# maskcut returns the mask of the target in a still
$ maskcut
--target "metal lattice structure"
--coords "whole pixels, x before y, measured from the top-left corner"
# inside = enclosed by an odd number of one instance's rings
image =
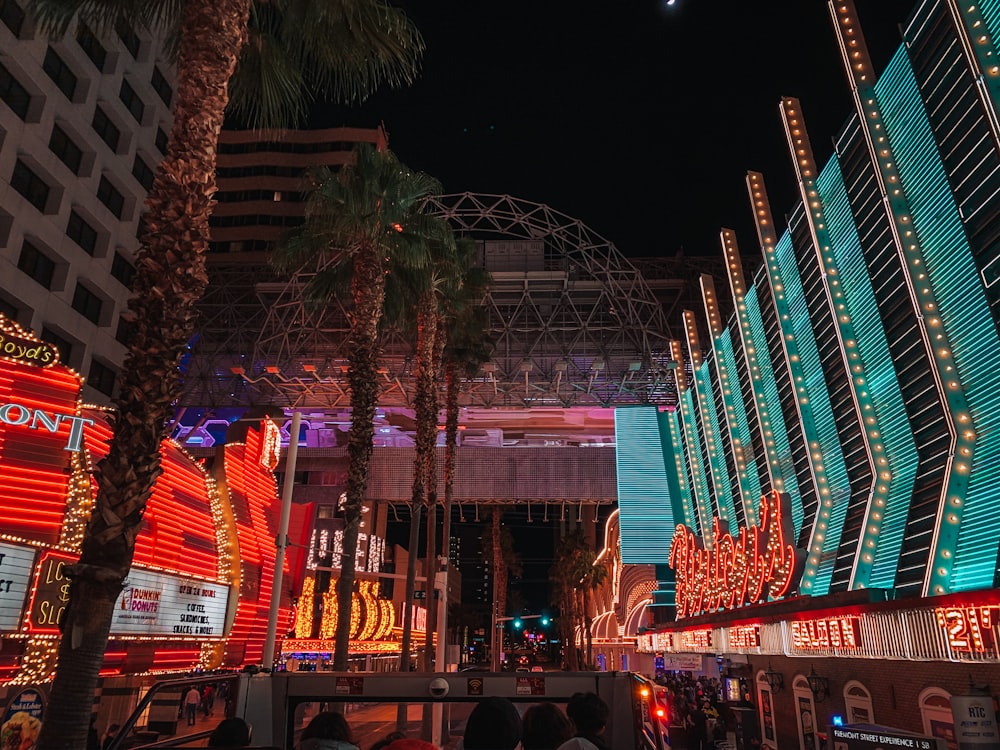
[[[683,295],[685,284],[651,290],[641,272],[608,242],[579,221],[546,206],[501,195],[463,193],[438,197],[432,209],[449,220],[458,232],[479,242],[482,262],[494,280],[485,303],[495,344],[493,357],[463,389],[462,405],[481,408],[549,406],[556,407],[674,404],[676,396],[666,311],[677,305],[663,294]],[[349,406],[346,344],[348,325],[345,309],[336,302],[321,312],[312,312],[302,304],[301,291],[309,273],[304,271],[283,280],[275,276],[263,253],[235,253],[209,257],[210,287],[202,305],[203,323],[188,366],[183,405],[200,407],[263,406],[333,409]],[[383,340],[381,405],[410,406],[412,391],[411,373],[412,343],[396,332],[387,332]]]

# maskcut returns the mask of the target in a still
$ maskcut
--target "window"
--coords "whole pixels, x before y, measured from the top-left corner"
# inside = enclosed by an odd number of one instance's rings
[[[69,340],[47,327],[43,327],[41,335],[39,337],[41,340],[54,346],[59,353],[60,361],[68,364],[72,355],[73,345]]]
[[[82,162],[83,152],[73,141],[67,133],[58,125],[54,125],[49,143],[49,148],[74,174],[78,174]]]
[[[66,234],[78,244],[83,249],[89,254],[93,255],[96,249],[97,239],[97,231],[89,224],[74,210],[70,213]]]
[[[122,42],[133,58],[138,58],[140,47],[140,39],[132,28],[121,23],[116,29],[118,35]]]
[[[155,139],[155,146],[162,154],[166,154],[168,140],[166,132],[161,128],[157,128]]]
[[[113,391],[117,376],[114,370],[96,359],[92,360],[90,372],[87,379],[87,383],[93,388],[106,395],[111,396]]]
[[[98,39],[88,27],[81,25],[77,34],[77,42],[81,48],[93,63],[99,72],[103,72],[107,57],[107,52]]]
[[[167,80],[160,70],[158,66],[154,66],[151,82],[152,86],[166,106],[170,106],[172,99],[172,89]]]
[[[123,317],[119,317],[119,320],[115,336],[116,340],[127,346],[132,339],[135,328],[135,323],[129,321]]]
[[[78,282],[75,289],[72,304],[73,309],[80,313],[89,320],[95,324],[99,323],[103,303],[101,299],[89,289]]]
[[[4,299],[0,297],[0,313],[9,320],[16,321],[20,313],[18,308]]]
[[[145,105],[133,88],[127,81],[123,79],[120,88],[120,99],[135,119],[141,124],[144,115]]]
[[[136,272],[135,267],[121,253],[116,251],[112,262],[111,275],[123,284],[126,288],[130,288]]]
[[[18,268],[27,275],[47,289],[51,289],[52,282],[56,264],[37,247],[26,239],[22,243],[22,249],[18,261]]]
[[[119,129],[111,120],[100,106],[96,106],[92,126],[95,131],[113,151],[117,152],[121,134]]]
[[[14,0],[0,0],[0,20],[8,27],[15,37],[19,37],[25,20],[25,13]]]
[[[31,98],[28,92],[10,72],[6,67],[0,64],[0,97],[14,113],[24,121],[27,117]]]
[[[151,189],[154,181],[155,173],[137,153],[133,165],[132,174],[147,192]]]
[[[120,191],[116,189],[106,177],[102,175],[99,184],[97,195],[99,199],[117,218],[121,219],[124,207],[124,197]]]
[[[49,45],[43,63],[43,69],[52,80],[68,99],[72,101],[78,82],[78,78],[60,56]]]
[[[40,211],[44,211],[49,197],[50,188],[41,178],[22,161],[17,159],[10,182],[11,186]]]

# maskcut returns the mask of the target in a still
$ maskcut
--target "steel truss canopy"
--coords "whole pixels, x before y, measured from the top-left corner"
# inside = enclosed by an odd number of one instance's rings
[[[461,406],[474,408],[603,407],[644,404],[673,406],[677,399],[664,299],[655,296],[640,271],[609,242],[579,221],[546,206],[505,196],[464,193],[441,196],[432,203],[433,211],[450,220],[456,231],[479,242],[480,261],[492,273],[493,283],[485,302],[495,346],[493,357],[463,387]],[[291,408],[334,409],[349,406],[347,332],[347,310],[337,301],[318,313],[303,306],[301,292],[312,271],[303,270],[289,278],[277,278],[264,253],[229,253],[209,256],[210,286],[201,306],[203,323],[186,366],[186,387],[181,406],[209,408],[268,406]],[[412,405],[412,343],[395,330],[383,335],[381,407]]]

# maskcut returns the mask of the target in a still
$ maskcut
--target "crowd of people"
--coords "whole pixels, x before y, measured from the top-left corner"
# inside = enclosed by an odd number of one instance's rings
[[[656,678],[656,683],[665,689],[665,702],[669,708],[671,728],[683,728],[686,737],[688,750],[714,750],[717,743],[726,739],[729,724],[725,704],[722,700],[722,685],[717,678],[705,676],[694,677],[689,673],[663,673]]]

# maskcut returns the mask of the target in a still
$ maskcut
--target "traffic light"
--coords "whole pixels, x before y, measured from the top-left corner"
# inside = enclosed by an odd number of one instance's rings
[[[543,626],[547,626],[550,622],[549,618],[548,617],[543,615],[541,618],[540,623]]]
[[[520,618],[516,618],[513,622],[513,626],[515,630],[519,630],[523,627],[523,623],[521,619]]]

